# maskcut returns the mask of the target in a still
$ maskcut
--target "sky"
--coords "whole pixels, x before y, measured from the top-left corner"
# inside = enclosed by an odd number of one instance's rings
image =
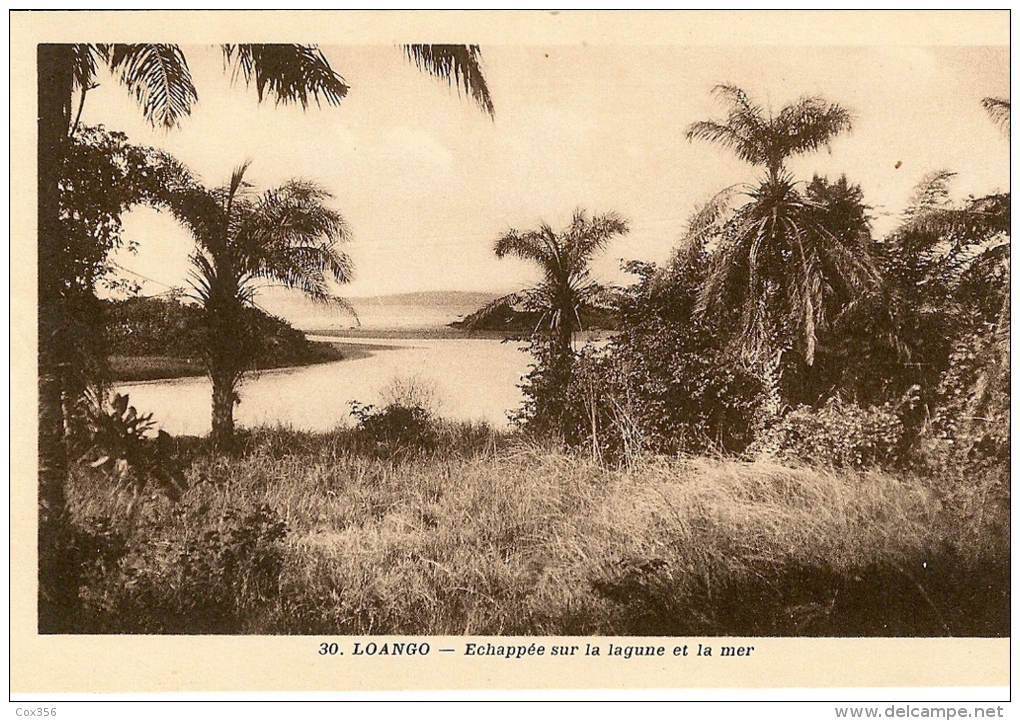
[[[527,230],[546,222],[563,227],[576,207],[595,213],[616,212],[629,220],[630,232],[612,243],[594,263],[594,275],[605,282],[627,282],[619,267],[623,258],[664,262],[682,237],[688,217],[719,190],[734,184],[752,182],[762,174],[720,146],[683,137],[692,121],[722,118],[726,109],[710,91],[720,82],[742,87],[753,100],[775,111],[804,95],[819,95],[853,112],[853,132],[835,138],[829,150],[795,158],[788,167],[800,181],[817,172],[833,178],[843,173],[862,186],[877,235],[894,227],[916,184],[928,173],[946,168],[957,173],[953,191],[958,198],[1009,189],[1009,143],[981,106],[984,96],[1009,97],[1009,47],[926,45],[771,46],[759,44],[618,44],[599,35],[594,41],[481,43],[483,67],[495,106],[494,119],[441,81],[418,71],[395,44],[320,45],[327,59],[352,88],[339,107],[308,108],[258,104],[255,91],[232,85],[215,46],[184,46],[200,99],[178,130],[151,130],[126,90],[109,76],[88,96],[82,121],[126,132],[133,143],[163,147],[194,170],[209,187],[224,184],[237,164],[252,160],[247,178],[262,190],[296,177],[322,184],[349,225],[352,239],[343,248],[355,262],[355,281],[336,292],[351,297],[423,290],[509,291],[539,280],[540,271],[522,260],[494,258],[493,243],[507,229]],[[118,253],[114,260],[151,295],[186,283],[192,240],[169,216],[140,209],[125,215],[125,238],[139,242],[138,254]]]

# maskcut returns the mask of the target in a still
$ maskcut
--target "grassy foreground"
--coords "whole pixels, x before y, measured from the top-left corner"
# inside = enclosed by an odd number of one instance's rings
[[[81,632],[110,633],[609,635],[1005,636],[1009,634],[1009,509],[982,498],[976,489],[947,496],[929,481],[878,474],[848,475],[769,464],[703,459],[652,459],[630,470],[609,470],[579,456],[538,448],[476,426],[439,426],[428,451],[408,453],[347,430],[321,435],[279,430],[257,431],[246,439],[247,449],[233,458],[212,454],[196,439],[181,440],[190,487],[176,504],[157,494],[134,500],[86,467],[77,469],[69,495],[70,507],[91,561],[81,572]]]

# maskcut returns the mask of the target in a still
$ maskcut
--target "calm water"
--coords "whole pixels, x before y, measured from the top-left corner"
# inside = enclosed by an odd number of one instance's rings
[[[241,403],[235,407],[235,421],[242,427],[283,424],[304,430],[326,430],[341,425],[352,425],[349,400],[379,405],[394,383],[413,384],[427,391],[439,416],[456,420],[483,420],[499,428],[508,426],[507,413],[521,406],[520,378],[528,371],[530,356],[517,350],[518,345],[491,340],[462,339],[448,340],[362,340],[344,339],[344,343],[359,343],[388,348],[372,352],[370,357],[293,369],[267,371],[248,377],[239,388]],[[210,430],[211,386],[205,377],[126,384],[117,389],[130,395],[131,403],[142,412],[152,412],[162,428],[172,434],[206,435]]]

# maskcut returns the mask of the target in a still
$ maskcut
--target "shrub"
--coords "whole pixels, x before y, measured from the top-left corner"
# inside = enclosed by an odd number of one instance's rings
[[[631,264],[630,269],[640,277],[623,309],[624,329],[611,343],[622,385],[649,446],[659,453],[741,452],[752,439],[754,415],[760,403],[761,385],[724,340],[731,334],[725,324],[733,319],[708,316],[697,309],[698,296],[706,271],[707,257],[703,249],[692,247],[679,252],[670,265],[660,271],[653,266]]]
[[[422,407],[392,403],[378,410],[372,405],[365,405],[353,400],[351,404],[351,415],[358,419],[358,432],[377,451],[387,455],[399,452],[429,451],[435,448],[437,439],[436,425],[433,416]]]
[[[529,372],[522,380],[521,388],[524,398],[524,404],[521,409],[511,415],[511,422],[531,436],[537,438],[557,437],[572,445],[579,443],[584,435],[579,429],[576,410],[570,402],[569,393],[574,359],[570,357],[555,357],[551,347],[546,341],[532,338],[522,350],[531,354],[534,359]]]
[[[279,599],[287,525],[273,509],[264,504],[256,508],[233,507],[210,517],[203,508],[182,504],[162,519],[164,534],[156,544],[144,534],[137,534],[115,549],[119,553],[113,565],[108,563],[87,577],[91,583],[82,591],[85,607],[84,628],[92,632],[139,633],[248,633]],[[93,546],[106,539],[92,534]],[[155,524],[148,532],[159,529]]]
[[[394,377],[379,393],[380,400],[384,407],[397,406],[420,409],[429,415],[434,416],[438,414],[441,409],[442,403],[437,389],[434,382],[416,375]]]
[[[222,514],[216,527],[210,528],[186,544],[179,555],[180,585],[174,611],[187,627],[187,632],[224,633],[243,631],[243,619],[257,614],[258,607],[266,606],[278,597],[280,577],[283,567],[283,541],[287,534],[287,525],[272,508],[264,504],[258,508],[248,511],[229,509]]]
[[[90,466],[100,471],[110,480],[118,485],[129,488],[136,494],[144,490],[150,481],[155,481],[160,490],[173,500],[177,500],[184,489],[184,474],[178,459],[173,455],[171,437],[160,429],[154,439],[148,436],[155,427],[152,414],[139,414],[134,406],[129,406],[129,396],[115,393],[110,400],[100,400],[99,394],[92,392],[86,411],[88,435],[83,456],[90,461]]]
[[[887,467],[896,465],[901,458],[904,432],[903,423],[890,406],[865,408],[833,398],[817,409],[801,406],[787,414],[765,431],[749,450],[750,454],[817,466],[860,470],[873,467]]]
[[[997,325],[990,324],[978,331],[963,334],[954,347],[948,371],[943,375],[937,391],[939,401],[933,421],[933,430],[937,437],[951,440],[957,448],[961,461],[1003,465],[1008,469],[1010,433],[1010,372],[1009,325],[1008,316]]]
[[[120,563],[129,551],[129,546],[123,534],[115,528],[115,522],[109,517],[85,517],[66,527],[66,535],[58,539],[59,559],[50,566],[59,577],[63,588],[73,589],[75,595],[69,602],[56,605],[44,602],[40,603],[40,628],[47,633],[89,633],[102,629],[97,619],[116,610],[117,588],[110,593],[111,579],[120,579]]]
[[[587,347],[575,357],[569,375],[557,374],[538,348],[534,369],[525,380],[526,405],[518,420],[540,437],[554,431],[570,445],[589,447],[596,459],[629,459],[643,452],[663,453],[742,452],[753,438],[754,416],[759,403],[760,383],[723,342],[719,319],[709,319],[696,312],[697,289],[703,271],[703,258],[695,252],[680,256],[672,266],[662,271],[652,265],[633,262],[626,267],[640,278],[638,283],[627,290],[621,304],[621,330],[602,348]]]
[[[1009,508],[1011,495],[1010,482],[1010,386],[1008,315],[998,325],[983,332],[966,333],[956,342],[950,367],[943,376],[936,392],[938,400],[932,417],[910,446],[909,465],[915,472],[933,480],[946,506],[971,523],[981,527],[983,518]],[[1003,531],[1008,538],[1009,524]]]

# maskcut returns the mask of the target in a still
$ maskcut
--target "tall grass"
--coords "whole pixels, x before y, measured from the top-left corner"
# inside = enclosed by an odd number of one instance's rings
[[[528,634],[1005,635],[1009,633],[1008,523],[948,508],[928,482],[878,473],[844,474],[770,464],[701,459],[647,461],[630,470],[612,470],[553,448],[537,448],[480,427],[445,425],[437,429],[439,440],[430,453],[381,448],[352,431],[310,435],[282,429],[253,433],[240,456],[226,457],[192,447],[188,491],[177,505],[157,496],[134,506],[85,468],[77,472],[70,503],[80,527],[123,539],[124,553],[84,583],[82,630],[116,632],[308,634]]]

